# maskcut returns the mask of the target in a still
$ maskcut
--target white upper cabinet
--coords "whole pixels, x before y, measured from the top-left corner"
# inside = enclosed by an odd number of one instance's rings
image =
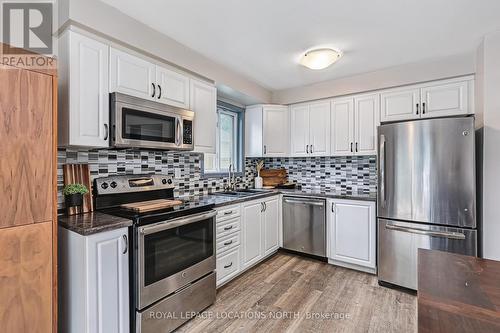
[[[59,40],[60,47],[59,72],[59,104],[58,121],[59,129],[58,142],[60,146],[109,147],[109,101],[108,78],[108,65],[109,47],[105,44],[72,31],[66,31]]]
[[[329,245],[330,251],[329,258],[333,260],[335,264],[345,263],[355,265],[357,265],[351,268],[366,268],[370,271],[374,272],[376,265],[376,241],[375,202],[367,202],[347,200],[328,200],[330,206],[329,225]]]
[[[280,105],[253,105],[246,108],[245,113],[245,156],[250,157],[284,157],[289,155],[289,116],[288,107]]]
[[[160,102],[182,108],[189,109],[189,95],[190,85],[188,77],[168,69],[160,66],[156,66],[156,82],[158,91],[156,95]]]
[[[192,111],[195,113],[193,126],[194,146],[194,150],[197,152],[201,152],[215,154],[216,150],[217,109],[217,94],[215,86],[198,80],[191,79],[190,89],[191,93],[190,103]]]
[[[305,104],[292,105],[290,108],[291,126],[290,124],[291,150],[291,156],[327,156],[330,152],[330,125],[330,101],[322,101]]]
[[[379,124],[379,94],[370,94],[359,96],[354,98],[354,124],[355,122],[354,131],[355,131],[354,138],[354,150],[356,154],[363,155],[377,155],[377,127]]]
[[[110,92],[118,92],[182,108],[189,109],[190,105],[190,88],[189,77],[160,65],[154,63],[154,62],[111,47],[110,52],[110,73],[109,88]]]
[[[327,156],[330,152],[330,100],[312,103],[309,106],[309,153],[313,156]]]
[[[381,93],[381,122],[416,119],[420,117],[420,90],[417,88],[399,88],[397,89],[389,90]]]
[[[398,121],[414,119],[452,116],[456,116],[474,113],[474,80],[472,76],[437,81],[400,88],[386,90],[381,93],[381,111],[380,121],[385,122]]]
[[[155,72],[155,64],[141,58],[111,47],[110,50],[110,73],[109,88],[110,92],[118,92],[146,99],[154,100],[157,95]]]
[[[331,106],[331,143],[332,155],[337,156],[362,155],[377,155],[377,127],[379,124],[379,94],[366,94],[345,98],[333,99]]]
[[[291,124],[290,128],[291,146],[291,156],[305,156],[309,155],[309,105],[305,104],[301,104],[299,105],[292,105],[290,108],[290,120]]]
[[[454,82],[446,84],[438,83],[421,88],[421,91],[422,118],[446,116],[466,114],[468,110],[468,81],[462,81],[460,82]]]
[[[336,156],[344,156],[353,154],[354,130],[354,100],[351,98],[340,98],[332,100],[331,111],[331,119],[330,123],[331,133],[331,155]]]

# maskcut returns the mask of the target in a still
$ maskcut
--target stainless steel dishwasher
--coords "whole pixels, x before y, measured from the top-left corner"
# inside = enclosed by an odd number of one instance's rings
[[[283,247],[290,250],[323,257],[326,257],[326,199],[285,196],[283,198]]]

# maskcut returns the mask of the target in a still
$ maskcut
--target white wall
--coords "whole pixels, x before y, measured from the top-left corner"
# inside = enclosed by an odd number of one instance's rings
[[[272,102],[280,104],[287,104],[344,95],[404,85],[470,74],[474,73],[475,70],[474,53],[452,56],[435,60],[409,64],[351,76],[301,87],[282,90],[273,92]]]
[[[477,64],[476,89],[478,90],[477,97],[477,106],[479,114],[479,119],[484,125],[483,168],[483,257],[491,259],[500,260],[500,210],[499,206],[500,200],[500,31],[486,35],[478,49],[477,56]]]
[[[271,99],[271,92],[253,81],[238,73],[234,72],[161,33],[128,16],[116,9],[98,0],[58,0],[58,25],[63,27],[72,24],[115,41],[119,41],[132,47],[137,51],[141,51],[206,78],[229,87],[261,103],[269,103]]]

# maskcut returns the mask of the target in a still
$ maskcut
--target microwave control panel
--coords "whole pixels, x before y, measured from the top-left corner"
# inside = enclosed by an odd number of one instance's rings
[[[192,124],[193,124],[192,120],[183,120],[183,144],[189,145],[193,144],[193,131]]]

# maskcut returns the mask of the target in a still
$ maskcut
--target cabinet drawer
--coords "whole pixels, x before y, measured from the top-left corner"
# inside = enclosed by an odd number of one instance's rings
[[[238,231],[240,231],[241,227],[241,221],[240,217],[236,217],[236,218],[217,223],[217,230],[216,234],[218,239],[221,237],[223,237]]]
[[[237,232],[230,235],[219,240],[217,240],[216,249],[217,253],[221,253],[240,245],[240,232]]]
[[[216,260],[216,265],[217,283],[224,279],[228,278],[233,275],[239,272],[240,268],[240,260],[239,262],[240,255],[239,251],[240,251],[239,247],[235,249],[222,256]]]
[[[240,216],[240,206],[238,205],[234,205],[232,206],[224,207],[220,209],[217,210],[217,214],[216,218],[217,222],[227,220],[235,217]]]

